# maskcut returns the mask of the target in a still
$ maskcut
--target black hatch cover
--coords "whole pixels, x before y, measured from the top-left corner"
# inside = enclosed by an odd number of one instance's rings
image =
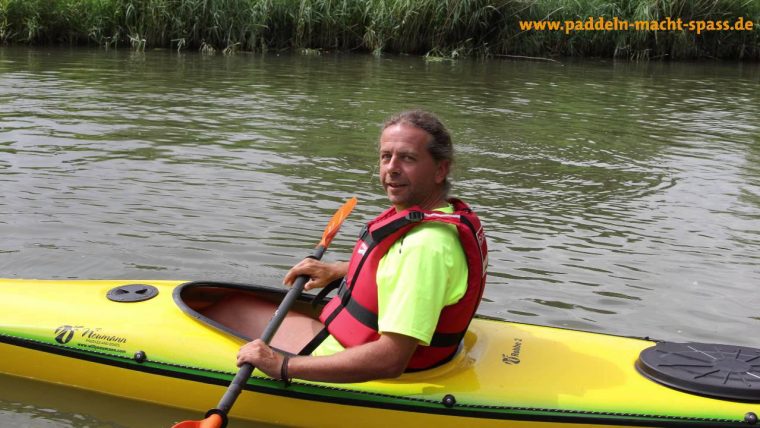
[[[151,299],[158,294],[158,289],[152,285],[142,284],[128,284],[115,287],[109,290],[107,294],[108,299],[117,302],[139,302]]]
[[[736,400],[760,402],[760,349],[740,346],[699,343],[683,343],[663,342],[642,351],[636,363],[636,367],[643,375],[652,380],[671,387],[697,394]]]

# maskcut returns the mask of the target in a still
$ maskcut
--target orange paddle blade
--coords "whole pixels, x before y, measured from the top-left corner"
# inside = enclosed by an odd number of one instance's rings
[[[346,217],[351,213],[357,202],[356,197],[352,197],[335,213],[325,229],[321,240],[319,246],[327,248],[339,230]]]
[[[218,414],[211,414],[206,418],[202,420],[198,421],[184,421],[176,424],[171,428],[221,428],[223,425],[223,421],[222,417]]]

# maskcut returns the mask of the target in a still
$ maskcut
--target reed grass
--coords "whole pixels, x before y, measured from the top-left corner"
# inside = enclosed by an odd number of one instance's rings
[[[659,58],[672,59],[714,58],[760,60],[760,0],[750,0],[0,0],[0,43],[94,45],[109,47],[196,49],[212,52],[233,53],[243,51],[293,50],[299,52],[351,51],[418,54],[433,58],[455,58],[463,56],[518,56],[541,57],[572,56],[616,57],[635,59]],[[687,31],[589,31],[570,33],[543,31],[520,31],[518,20],[581,20],[600,16],[608,19],[643,20],[677,19],[690,20],[735,20],[740,17],[754,21],[756,29],[750,32],[720,31],[697,34]]]

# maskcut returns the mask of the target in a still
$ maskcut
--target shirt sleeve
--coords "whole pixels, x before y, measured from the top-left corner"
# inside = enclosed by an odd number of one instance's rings
[[[416,227],[392,245],[379,264],[376,278],[378,286],[378,326],[381,333],[391,332],[416,338],[422,345],[429,345],[435,330],[441,311],[445,306],[456,303],[465,294],[466,288],[467,268],[464,254],[455,226],[442,223],[427,223]]]

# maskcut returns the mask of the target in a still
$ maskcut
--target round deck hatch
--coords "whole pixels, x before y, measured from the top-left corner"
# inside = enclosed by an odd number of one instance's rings
[[[149,300],[157,295],[159,291],[155,286],[144,284],[129,284],[115,287],[109,290],[107,294],[108,299],[117,302],[137,302]]]
[[[643,375],[652,380],[671,387],[697,394],[736,400],[760,402],[760,349],[740,346],[699,343],[677,343],[663,342],[642,351],[636,363],[636,367]]]

